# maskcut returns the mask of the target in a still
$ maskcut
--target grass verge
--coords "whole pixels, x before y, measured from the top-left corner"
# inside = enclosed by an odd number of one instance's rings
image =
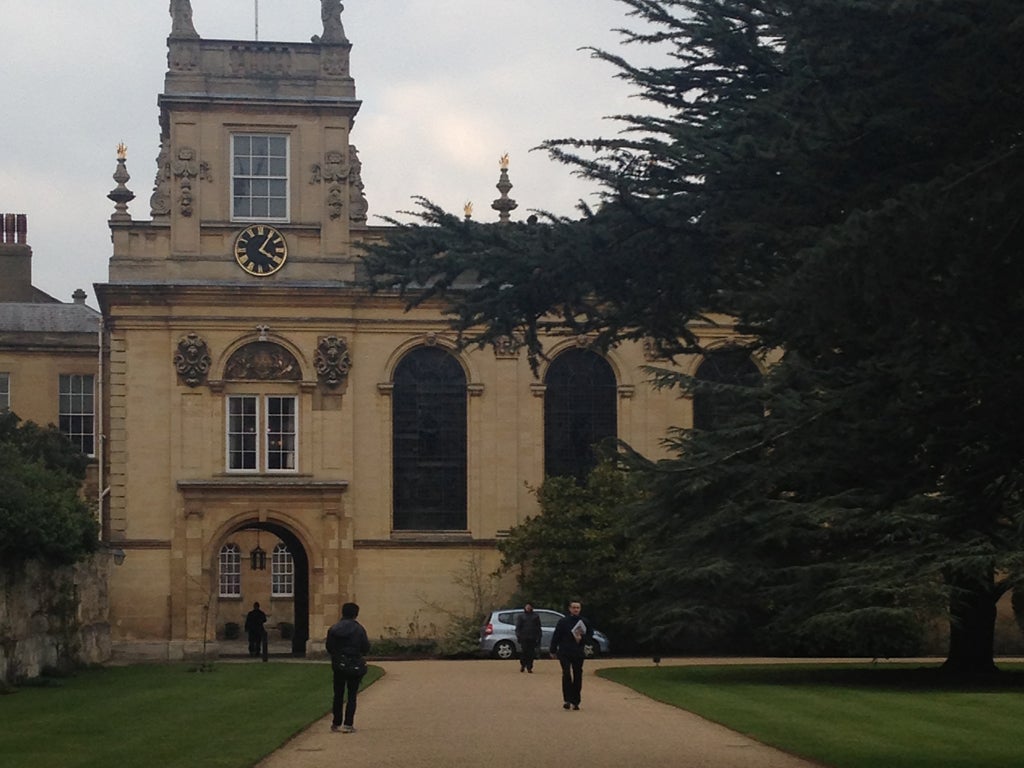
[[[785,665],[671,667],[602,669],[598,674],[657,700],[682,708],[790,753],[836,768],[1002,768],[1024,764],[1024,745],[1018,731],[1024,716],[1024,665],[1004,665],[1001,672],[982,682],[953,681],[934,668],[904,665]]]
[[[25,687],[10,695],[0,696],[0,765],[22,768],[108,768],[112,765],[133,766],[151,765],[163,768],[248,768],[331,710],[331,674],[329,665],[301,663],[261,664],[217,663],[210,672],[198,673],[194,664],[143,665],[89,669],[53,685]],[[363,687],[380,677],[382,670],[371,666]]]

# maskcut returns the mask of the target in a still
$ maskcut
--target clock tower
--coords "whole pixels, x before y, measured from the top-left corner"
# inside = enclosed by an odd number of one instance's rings
[[[351,242],[370,236],[358,152],[351,139],[353,121],[360,108],[349,66],[351,46],[340,23],[341,3],[323,2],[324,31],[307,44],[203,39],[195,30],[189,1],[171,2],[172,24],[163,92],[160,96],[160,148],[148,222],[112,222],[114,255],[110,263],[110,281],[193,281],[238,283],[352,280],[356,275]]]
[[[345,601],[354,598],[351,512],[346,494],[357,458],[353,447],[359,419],[374,416],[374,403],[358,411],[357,399],[378,394],[374,382],[358,397],[349,381],[358,317],[369,294],[358,286],[359,244],[381,237],[386,229],[368,226],[360,163],[351,133],[360,106],[350,68],[351,45],[341,24],[342,3],[322,0],[323,30],[304,43],[203,39],[189,0],[171,0],[165,83],[158,100],[160,146],[147,220],[134,219],[126,210],[132,200],[124,148],[119,148],[108,282],[96,287],[104,318],[102,393],[104,486],[101,511],[105,538],[128,553],[124,565],[111,574],[111,600],[115,642],[141,638],[164,644],[171,657],[187,655],[239,617],[239,606],[256,601],[273,608],[273,619],[293,627],[291,641],[298,654],[319,641]]]

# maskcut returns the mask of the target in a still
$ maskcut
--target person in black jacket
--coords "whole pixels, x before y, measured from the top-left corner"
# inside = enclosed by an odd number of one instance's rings
[[[562,670],[563,709],[579,710],[581,699],[582,673],[586,646],[593,638],[593,628],[591,622],[581,616],[581,602],[575,600],[569,603],[569,615],[563,617],[556,625],[551,640],[550,655],[559,659]]]
[[[532,604],[527,602],[522,613],[518,614],[515,621],[515,629],[516,637],[520,647],[520,672],[526,671],[532,673],[536,649],[542,638],[542,627],[539,615],[534,612]]]
[[[341,619],[328,630],[325,646],[332,659],[333,683],[332,724],[330,730],[334,732],[351,733],[355,731],[353,723],[357,704],[357,696],[362,679],[366,672],[365,654],[369,652],[370,646],[366,631],[358,621],[359,605],[349,602],[342,606]]]

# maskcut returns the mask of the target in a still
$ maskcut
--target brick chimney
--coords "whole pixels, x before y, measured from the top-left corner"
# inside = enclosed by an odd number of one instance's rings
[[[0,295],[1,302],[30,302],[36,300],[37,292],[32,286],[32,271],[31,267],[32,251],[27,242],[27,218],[25,214],[1,213],[2,221],[2,233],[0,233]]]

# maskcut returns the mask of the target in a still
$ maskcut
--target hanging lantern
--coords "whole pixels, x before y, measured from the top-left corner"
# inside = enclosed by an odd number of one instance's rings
[[[255,548],[251,551],[250,555],[251,569],[261,571],[266,569],[266,565],[267,555],[266,551],[261,548],[259,542],[259,532],[257,529],[257,543]]]

